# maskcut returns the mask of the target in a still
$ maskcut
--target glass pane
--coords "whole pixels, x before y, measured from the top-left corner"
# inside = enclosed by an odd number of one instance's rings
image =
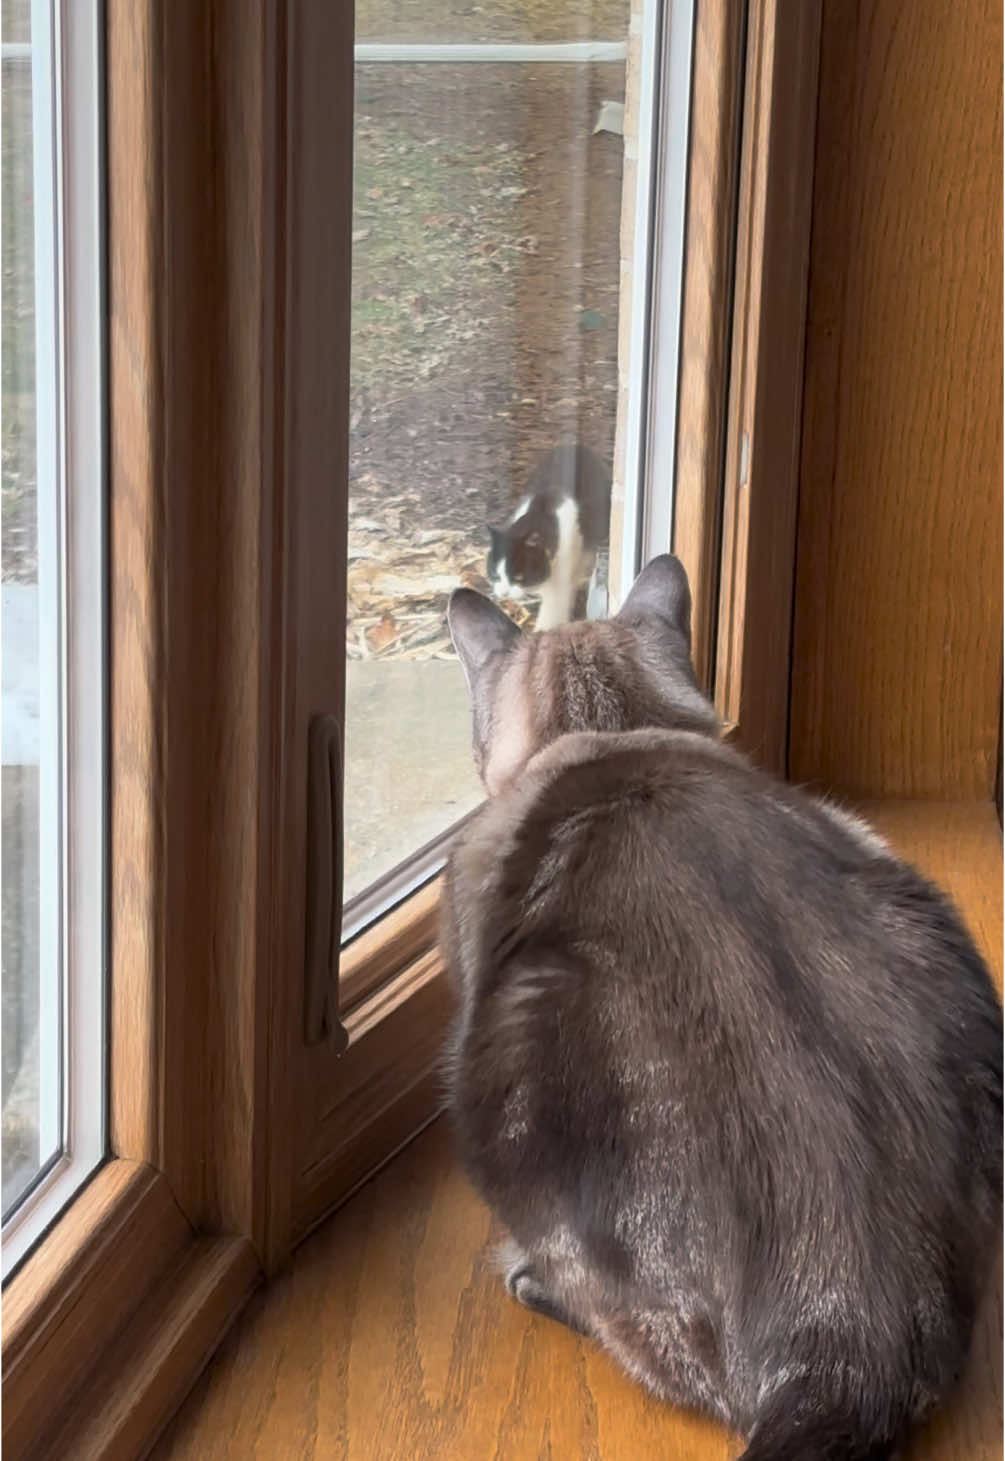
[[[44,221],[36,228],[31,15],[27,0],[3,10],[2,173],[2,942],[2,1200],[5,1215],[59,1148],[59,1011],[54,999],[58,942],[58,898],[54,898],[58,841],[57,726],[55,641],[59,604],[52,570],[57,552],[54,478],[39,484],[38,366],[44,367],[50,344],[37,341],[36,261],[46,256]]]
[[[561,618],[587,612],[602,612],[618,393],[618,337],[628,0],[560,4],[548,10],[500,1],[475,9],[446,1],[439,9],[367,0],[357,8],[356,124],[347,652],[348,658],[345,886],[349,924],[352,899],[474,808],[483,795],[473,770],[465,683],[447,636],[444,613],[450,591],[460,583],[495,592],[515,616],[533,625],[542,611]],[[572,564],[555,551],[553,529],[561,499],[578,497],[563,513],[558,533],[591,538]],[[530,525],[499,538],[528,494],[547,518],[536,540]],[[413,42],[442,45],[442,59],[409,55]],[[530,60],[525,46],[540,42],[554,48]],[[476,42],[476,51],[450,53],[458,42]]]
[[[2,1131],[3,1274],[11,1271],[101,1158],[104,1148],[103,1082],[104,914],[104,627],[102,333],[100,222],[99,0],[20,0],[3,6],[2,53],[2,641]]]

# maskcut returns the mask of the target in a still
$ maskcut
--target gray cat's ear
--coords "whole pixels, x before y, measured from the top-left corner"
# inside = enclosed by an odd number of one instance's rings
[[[690,651],[691,596],[686,572],[680,561],[673,554],[664,554],[655,558],[641,571],[617,617],[629,622],[652,616],[656,616],[670,623],[683,637]]]
[[[447,610],[448,627],[470,689],[474,691],[480,674],[491,657],[498,652],[508,649],[521,637],[519,629],[497,605],[483,595],[469,588],[459,588],[452,593]]]

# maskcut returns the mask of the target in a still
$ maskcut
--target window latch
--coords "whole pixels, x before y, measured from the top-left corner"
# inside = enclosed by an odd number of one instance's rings
[[[339,1018],[339,960],[341,944],[343,857],[341,728],[337,716],[319,713],[311,719],[308,737],[308,771],[304,1039],[309,1046],[331,1040],[336,1055],[343,1054],[348,1045],[348,1033]]]

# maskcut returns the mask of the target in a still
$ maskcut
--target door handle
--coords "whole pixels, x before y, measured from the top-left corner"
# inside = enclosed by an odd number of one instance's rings
[[[348,1034],[339,1017],[339,961],[341,942],[343,863],[343,776],[340,721],[332,714],[316,714],[310,721],[308,737],[308,768],[304,1038],[309,1046],[332,1040],[335,1055],[341,1055],[348,1046]]]

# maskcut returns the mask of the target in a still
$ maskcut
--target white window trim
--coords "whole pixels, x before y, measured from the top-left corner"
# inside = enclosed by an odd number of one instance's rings
[[[625,440],[625,489],[618,601],[609,605],[615,614],[644,563],[670,547],[673,523],[688,159],[692,83],[695,0],[667,0],[666,7],[654,1],[642,10],[636,209],[632,271],[629,390]],[[660,409],[669,400],[673,410]]]
[[[44,735],[53,733],[40,752],[40,953],[43,987],[40,993],[40,1080],[62,1069],[58,1103],[42,1097],[41,1108],[60,1110],[62,1131],[44,1133],[58,1152],[3,1226],[2,1268],[5,1279],[105,1155],[106,824],[106,681],[104,331],[101,39],[101,0],[32,0],[32,52],[50,62],[33,76],[36,260],[36,374],[39,505],[39,623],[50,652],[40,655],[40,717]]]
[[[33,42],[31,61],[35,304],[36,495],[38,560],[37,612],[39,691],[39,1009],[38,1013],[39,1129],[40,1171],[45,1172],[61,1149],[60,971],[63,947],[63,918],[60,906],[62,843],[60,707],[62,639],[61,589],[63,528],[59,503],[61,421],[59,411],[58,266],[59,205],[52,161],[59,143],[58,98],[52,66],[35,66],[34,56],[52,58],[56,41],[50,7],[39,0],[32,0],[31,21]]]
[[[662,120],[653,130],[659,139],[655,186],[660,205],[651,240],[650,329],[646,401],[647,415],[641,497],[643,515],[639,569],[655,555],[668,551],[671,544],[675,495],[677,427],[679,413],[680,351],[682,329],[688,177],[693,80],[695,0],[671,0],[668,42],[664,55],[662,95],[667,99]],[[666,401],[673,402],[673,410],[660,409]]]

